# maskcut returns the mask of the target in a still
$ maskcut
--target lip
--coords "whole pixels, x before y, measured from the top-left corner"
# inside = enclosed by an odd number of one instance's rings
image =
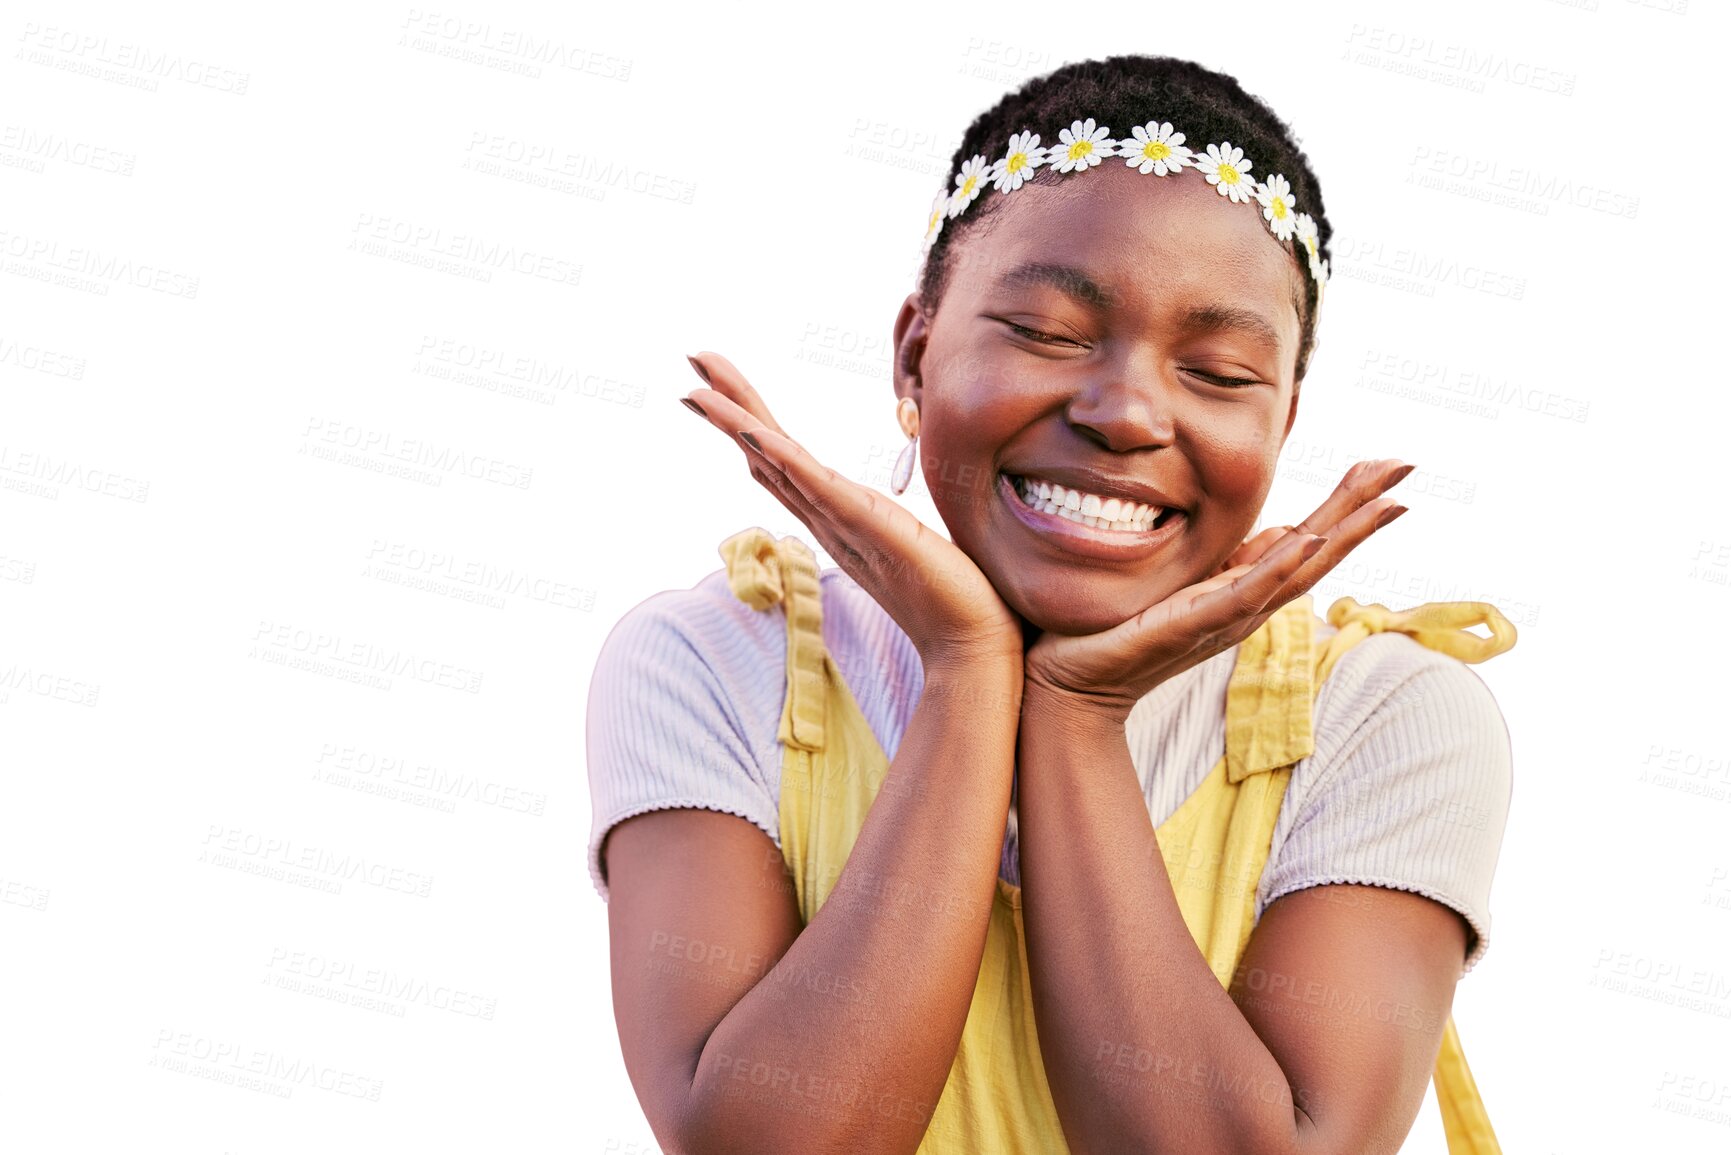
[[[1141,532],[1104,530],[1030,508],[1021,500],[1007,474],[1000,471],[996,490],[1016,519],[1038,535],[1042,541],[1067,553],[1109,561],[1135,561],[1148,557],[1177,537],[1186,519],[1183,511],[1175,510],[1156,528]]]
[[[1050,465],[1046,466],[1032,466],[1027,469],[1007,469],[1003,471],[1023,478],[1030,476],[1085,493],[1099,494],[1102,498],[1115,497],[1166,508],[1178,507],[1180,503],[1156,488],[1140,480],[1111,474],[1087,466],[1071,465]]]

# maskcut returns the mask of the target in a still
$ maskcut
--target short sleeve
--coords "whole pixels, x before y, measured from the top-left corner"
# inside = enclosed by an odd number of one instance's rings
[[[779,613],[760,621],[722,585],[710,581],[692,589],[661,592],[627,612],[603,643],[592,675],[586,713],[586,749],[593,817],[587,859],[593,884],[604,902],[610,900],[601,848],[610,827],[634,815],[663,808],[701,808],[733,814],[754,823],[779,845],[778,802],[751,739],[761,726],[759,715],[779,708],[785,652],[764,653],[765,629],[782,630]]]
[[[1288,789],[1299,788],[1296,809],[1277,823],[1276,844],[1260,884],[1256,914],[1282,895],[1314,885],[1349,883],[1384,886],[1422,894],[1461,913],[1471,928],[1463,975],[1488,951],[1491,923],[1489,900],[1512,792],[1512,752],[1505,720],[1487,685],[1467,665],[1399,634],[1381,634],[1359,643],[1340,660],[1318,698],[1316,753],[1296,766]]]

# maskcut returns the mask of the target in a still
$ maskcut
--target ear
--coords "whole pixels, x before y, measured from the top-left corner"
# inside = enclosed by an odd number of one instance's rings
[[[1289,409],[1282,436],[1282,446],[1294,425],[1303,380],[1302,376],[1295,376],[1292,394],[1289,405]],[[1313,332],[1310,352],[1305,365],[1306,372],[1314,362],[1316,353],[1320,346],[1320,332]],[[1294,305],[1299,306],[1303,299],[1302,286],[1294,286]],[[1297,306],[1294,311],[1302,317],[1302,308]],[[1296,266],[1289,266],[1290,270],[1296,275]]]
[[[923,384],[921,367],[929,330],[919,293],[909,294],[900,307],[893,328],[894,351],[892,377],[897,397],[910,397],[918,404],[923,404]]]

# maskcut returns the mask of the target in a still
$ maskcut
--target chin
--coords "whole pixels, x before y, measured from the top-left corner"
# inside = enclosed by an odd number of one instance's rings
[[[1108,606],[1084,596],[1084,605],[1066,604],[1062,597],[1041,598],[1033,604],[1012,606],[1035,629],[1041,632],[1069,636],[1083,636],[1111,630],[1138,613],[1147,606],[1122,607],[1122,611],[1117,607]]]
[[[1077,574],[1073,579],[1035,588],[997,585],[1007,604],[1032,627],[1041,631],[1070,636],[1083,636],[1110,630],[1182,589],[1203,580],[1202,576],[1190,577],[1161,570],[1145,578],[1119,576],[1108,582],[1103,574]]]

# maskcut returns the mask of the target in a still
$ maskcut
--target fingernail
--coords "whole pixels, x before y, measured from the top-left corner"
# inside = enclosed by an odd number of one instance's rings
[[[1303,559],[1307,560],[1313,556],[1323,548],[1327,543],[1329,539],[1325,537],[1319,537],[1307,543],[1302,547],[1303,551]]]
[[[709,375],[702,365],[694,356],[687,354],[687,358],[694,370],[705,383],[707,385],[712,385]]]
[[[757,438],[749,431],[740,431],[738,434],[739,438],[747,444],[752,449],[761,455],[763,452]]]
[[[704,410],[690,398],[681,396],[679,399],[681,403],[694,412],[702,416],[706,416]]]
[[[1408,507],[1396,505],[1385,511],[1377,520],[1375,528],[1379,529],[1385,526],[1406,512]]]
[[[1391,486],[1406,478],[1417,466],[1413,464],[1408,464],[1392,475],[1389,484]]]

